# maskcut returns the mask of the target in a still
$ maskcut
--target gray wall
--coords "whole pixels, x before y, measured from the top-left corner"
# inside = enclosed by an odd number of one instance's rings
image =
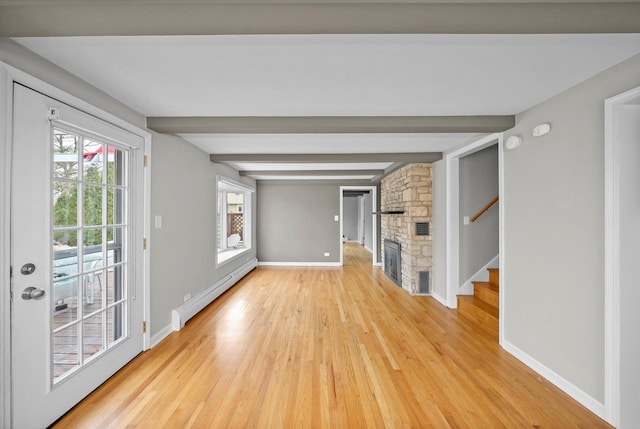
[[[260,262],[316,262],[320,263],[339,262],[341,244],[339,222],[334,221],[334,216],[340,213],[340,185],[371,185],[366,183],[356,181],[342,182],[329,181],[325,182],[308,181],[298,182],[258,181],[257,186],[259,196],[257,217],[258,227],[257,235],[258,247],[257,255]],[[330,252],[330,257],[323,257],[324,252]]]
[[[372,227],[373,219],[371,213],[374,211],[373,206],[373,197],[371,193],[363,194],[364,204],[364,247],[373,252],[373,234]]]
[[[604,401],[604,323],[603,280],[604,170],[603,165],[604,99],[640,85],[640,54],[630,59],[600,74],[517,116],[517,126],[505,136],[518,134],[524,137],[522,147],[504,153],[504,206],[505,220],[503,288],[504,300],[504,333],[505,339],[597,400]],[[551,122],[552,132],[546,136],[533,139],[530,133],[534,125]]]
[[[498,147],[495,145],[459,159],[459,173],[460,187],[459,200],[461,217],[459,221],[459,241],[460,255],[459,276],[460,286],[466,282],[499,253],[499,216],[498,203],[474,222],[467,225],[463,225],[463,216],[472,217],[499,193],[498,182]]]
[[[252,249],[247,256],[229,262],[216,269],[216,211],[217,179],[218,174],[252,185],[254,181],[247,178],[240,178],[236,171],[224,165],[211,163],[207,154],[178,137],[157,134],[153,134],[151,161],[152,168],[151,187],[151,215],[153,220],[156,215],[162,215],[162,229],[152,229],[150,242],[151,258],[151,334],[153,335],[171,323],[171,310],[183,304],[184,295],[188,293],[194,296],[214,284],[244,263],[256,256],[255,233],[255,192],[253,202],[253,240]]]
[[[359,200],[357,196],[345,196],[343,199],[343,235],[346,236],[348,241],[359,241],[358,232],[358,204]]]
[[[432,276],[431,281],[432,291],[432,295],[436,295],[443,300],[446,295],[446,230],[446,164],[444,159],[436,162],[432,163],[432,221],[431,225],[432,243]]]

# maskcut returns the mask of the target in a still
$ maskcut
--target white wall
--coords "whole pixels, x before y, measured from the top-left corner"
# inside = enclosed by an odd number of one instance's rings
[[[152,336],[171,323],[171,310],[183,304],[185,293],[193,296],[213,285],[249,260],[256,257],[256,200],[255,192],[252,204],[253,220],[252,249],[244,256],[216,268],[216,218],[217,174],[255,186],[255,181],[239,176],[237,171],[225,165],[211,163],[207,154],[179,137],[157,134],[153,133],[152,170],[151,217],[162,216],[162,229],[152,229],[150,244],[151,258],[151,332]]]
[[[346,236],[348,241],[359,241],[358,232],[358,197],[354,196],[343,196],[343,235]]]
[[[517,116],[517,126],[504,137],[516,134],[525,137],[521,148],[504,152],[504,229],[504,266],[502,290],[504,294],[504,345],[512,345],[568,382],[596,404],[604,401],[604,307],[603,273],[604,261],[604,166],[603,157],[604,99],[640,85],[640,54],[600,74]],[[534,125],[551,122],[552,132],[546,136],[534,139],[530,134]]]

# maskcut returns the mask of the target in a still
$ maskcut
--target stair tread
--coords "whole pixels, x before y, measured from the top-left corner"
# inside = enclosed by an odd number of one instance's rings
[[[498,308],[484,301],[473,296],[458,296],[459,303],[464,302],[481,310],[488,315],[493,318],[497,320],[499,317],[499,312]]]
[[[497,293],[499,293],[499,285],[498,285],[494,283],[482,281],[473,281],[474,287],[478,286],[487,288]]]
[[[497,272],[499,271],[499,268],[487,268],[488,271],[492,271]]]

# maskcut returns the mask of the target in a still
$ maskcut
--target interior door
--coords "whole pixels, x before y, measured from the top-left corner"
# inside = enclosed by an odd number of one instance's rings
[[[13,118],[11,229],[12,287],[11,322],[12,388],[12,422],[14,428],[39,428],[48,426],[143,350],[142,225],[142,162],[144,139],[15,83]]]

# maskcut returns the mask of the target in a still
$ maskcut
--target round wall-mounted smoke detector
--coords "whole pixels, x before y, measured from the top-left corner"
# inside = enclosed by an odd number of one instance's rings
[[[522,138],[520,136],[514,135],[512,136],[511,136],[505,141],[505,145],[506,149],[511,150],[515,149],[520,146],[522,142]]]

